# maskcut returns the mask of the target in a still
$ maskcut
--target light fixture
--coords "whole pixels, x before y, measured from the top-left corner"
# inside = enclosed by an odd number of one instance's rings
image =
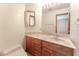
[[[42,6],[44,10],[45,9],[48,8],[46,9],[50,8],[55,7],[59,5],[61,5],[61,3],[49,3],[47,4]]]

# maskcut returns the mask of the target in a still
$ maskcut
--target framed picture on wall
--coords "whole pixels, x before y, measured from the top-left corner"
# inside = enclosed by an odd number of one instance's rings
[[[26,26],[30,27],[34,27],[35,25],[35,12],[33,11],[25,11],[24,13],[25,25]]]

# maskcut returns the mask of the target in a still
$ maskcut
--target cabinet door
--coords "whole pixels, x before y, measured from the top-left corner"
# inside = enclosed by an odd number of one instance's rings
[[[43,46],[42,55],[43,56],[55,56],[55,52],[47,48],[44,48]]]
[[[31,38],[27,36],[26,37],[26,51],[30,52],[31,50]]]
[[[41,56],[41,40],[36,38],[32,38],[32,54],[36,56]]]
[[[25,36],[22,43],[24,50],[26,50],[26,36]]]
[[[68,56],[63,54],[61,54],[63,53],[56,52],[55,55],[58,56]]]
[[[40,56],[41,54],[41,40],[31,37],[27,36],[26,39],[26,51],[35,56]]]

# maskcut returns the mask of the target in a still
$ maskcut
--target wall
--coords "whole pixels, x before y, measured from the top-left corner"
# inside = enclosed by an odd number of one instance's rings
[[[9,48],[19,43],[21,43],[24,36],[24,16],[25,4],[12,4],[8,3],[10,4],[6,3],[8,4],[4,3],[6,4],[0,4],[0,51],[5,49],[8,48]]]
[[[70,28],[71,26],[70,30],[71,28],[70,32],[71,31],[70,35],[72,39],[72,40],[74,43],[76,47],[75,51],[75,55],[78,55],[79,57],[79,25],[76,24],[76,21],[79,17],[79,11],[78,13],[79,9],[79,5],[78,7],[79,4],[78,3],[74,4],[76,3],[72,3],[71,6],[71,24]]]
[[[24,6],[26,6],[25,9],[26,11],[30,10],[28,11],[35,11],[35,21],[36,23],[34,27],[26,27],[26,32],[41,32],[40,28],[41,30],[41,21],[42,11],[40,10],[42,10],[40,6],[40,5],[33,3],[28,3]]]
[[[42,20],[42,32],[55,33],[56,31],[56,14],[60,14],[67,13],[69,8],[63,8],[65,9],[52,10],[50,12],[50,10],[46,12],[41,12],[43,13]]]

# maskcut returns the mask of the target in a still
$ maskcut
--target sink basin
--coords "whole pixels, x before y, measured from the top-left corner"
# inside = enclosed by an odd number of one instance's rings
[[[51,37],[49,38],[57,41],[66,41],[65,38],[59,37]]]
[[[65,38],[61,37],[57,37],[57,39],[64,40],[65,42]]]
[[[71,44],[69,43],[68,42],[65,38],[61,37],[50,37],[50,39],[55,41],[58,42],[62,42],[69,45]]]

